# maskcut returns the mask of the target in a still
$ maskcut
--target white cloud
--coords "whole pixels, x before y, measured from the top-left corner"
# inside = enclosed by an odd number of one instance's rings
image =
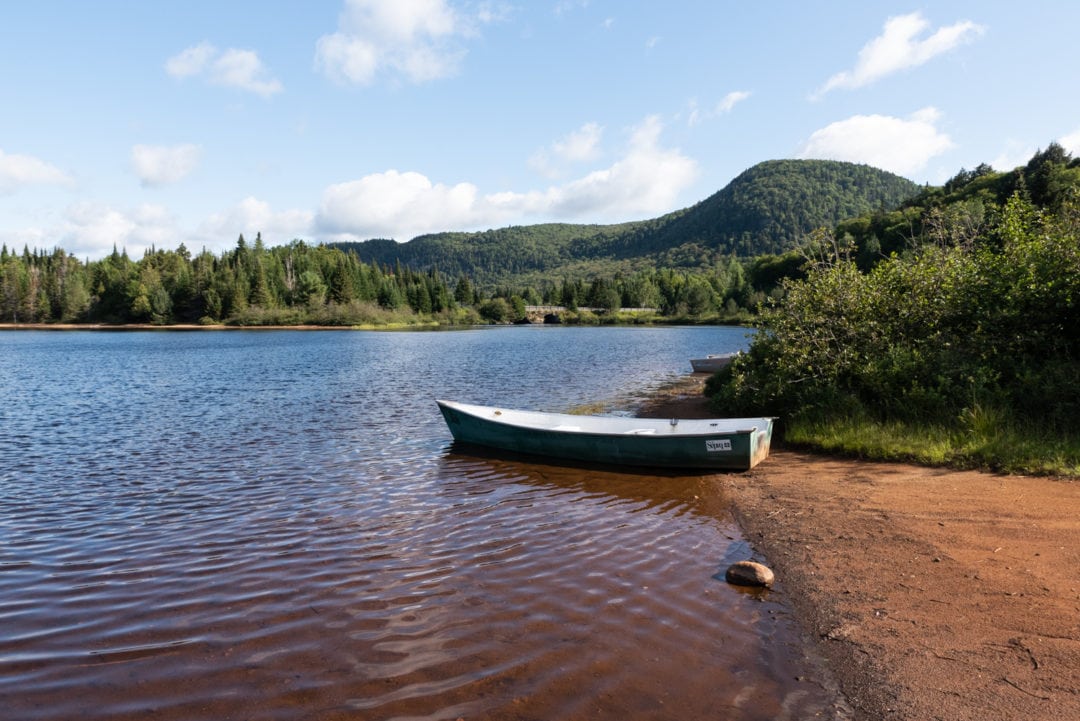
[[[594,122],[589,122],[560,139],[553,142],[550,147],[537,151],[529,160],[530,167],[549,178],[558,177],[561,173],[561,166],[570,163],[579,163],[595,160],[599,154],[599,146],[603,133],[603,127]]]
[[[342,240],[362,240],[379,236],[404,241],[424,233],[498,226],[508,222],[554,221],[615,222],[672,211],[680,193],[694,181],[698,173],[697,164],[677,150],[660,147],[662,124],[652,116],[634,130],[623,157],[610,166],[560,186],[525,193],[501,192],[482,196],[470,182],[450,186],[432,182],[421,173],[390,171],[331,186],[324,193],[317,220],[317,231]]]
[[[677,150],[660,148],[659,141],[662,125],[657,117],[651,116],[633,131],[627,154],[608,168],[594,172],[561,188],[548,190],[550,205],[545,212],[554,217],[567,217],[577,219],[587,219],[599,216],[611,220],[625,220],[646,215],[666,212],[672,209],[680,192],[691,184],[698,174],[697,164]]]
[[[249,196],[227,210],[213,214],[201,223],[194,236],[202,246],[221,250],[232,248],[239,235],[243,234],[248,241],[253,241],[256,235],[261,233],[267,246],[284,245],[297,238],[311,237],[314,215],[311,211],[294,209],[275,212],[268,202]]]
[[[474,35],[474,25],[498,21],[504,14],[492,5],[484,5],[472,16],[467,16],[449,6],[446,0],[347,0],[339,19],[337,32],[323,36],[317,41],[315,63],[317,67],[336,80],[362,85],[371,84],[380,73],[389,73],[415,83],[419,83],[455,75],[465,55],[460,39]]]
[[[715,105],[711,111],[702,111],[699,107],[696,99],[692,99],[689,104],[688,124],[693,126],[705,121],[731,112],[735,106],[751,96],[750,91],[733,91],[728,93]]]
[[[148,248],[175,249],[182,241],[193,253],[205,248],[216,254],[233,247],[239,234],[252,241],[259,232],[268,246],[284,244],[295,238],[328,241],[391,237],[403,241],[427,232],[481,229],[515,223],[556,221],[619,222],[673,211],[680,194],[697,178],[697,164],[677,149],[662,146],[663,126],[652,116],[632,130],[618,160],[569,182],[527,192],[497,192],[485,195],[468,181],[450,185],[433,182],[420,173],[389,171],[326,187],[317,212],[297,209],[277,210],[265,201],[250,196],[228,208],[207,216],[197,227],[183,227],[166,207],[150,204],[129,208],[94,202],[78,203],[67,208],[62,218],[43,226],[0,231],[0,239],[36,247],[55,244],[79,257],[102,258],[115,247],[138,259]],[[567,158],[596,158],[602,128],[588,123],[550,146]],[[163,150],[145,175],[158,179],[168,176],[169,149],[149,148],[137,157],[154,159],[156,150]]]
[[[32,226],[17,229],[9,228],[0,228],[0,244],[7,246],[9,250],[21,249],[25,247],[31,249],[48,249],[58,246],[55,242],[55,236],[50,235],[45,229],[37,226]]]
[[[591,160],[595,158],[597,153],[597,148],[603,133],[603,128],[595,122],[590,122],[565,137],[553,143],[552,148],[556,156],[565,160],[575,162]]]
[[[952,140],[935,125],[940,116],[936,109],[928,107],[914,113],[907,119],[878,115],[857,115],[845,120],[835,122],[813,133],[797,154],[801,158],[829,159],[862,163],[907,176],[924,169],[931,158],[941,154],[953,147]]]
[[[358,240],[377,237],[404,241],[420,234],[472,226],[481,220],[481,213],[477,206],[477,188],[470,183],[462,183],[452,186],[434,184],[421,173],[390,171],[372,174],[360,179],[330,186],[324,192],[318,215],[318,228],[330,234]]]
[[[1074,156],[1080,157],[1080,127],[1078,129],[1060,138],[1058,142],[1067,152]],[[1034,155],[1034,150],[1028,154],[1028,159]]]
[[[257,54],[249,50],[228,49],[221,54],[214,63],[214,81],[222,85],[244,89],[267,98],[283,89],[281,83],[276,79],[265,77],[265,70]]]
[[[1009,138],[1001,152],[989,163],[996,171],[1007,172],[1019,166],[1026,165],[1040,149],[1032,144]],[[1056,142],[1074,157],[1080,157],[1080,127],[1072,132],[1058,138]]]
[[[172,77],[183,78],[203,76],[209,82],[216,85],[241,89],[265,97],[269,97],[283,90],[283,86],[277,79],[270,77],[255,51],[230,48],[223,51],[206,42],[188,48],[168,59],[165,65],[166,72]]]
[[[717,105],[716,112],[722,114],[730,112],[737,104],[750,97],[751,92],[745,91],[734,91],[727,94]]]
[[[69,185],[73,182],[70,177],[58,168],[44,161],[32,156],[19,154],[8,154],[0,149],[0,195],[13,193],[26,186],[33,185]]]
[[[59,237],[57,244],[75,256],[97,258],[107,255],[115,247],[119,250],[126,250],[131,257],[138,258],[150,247],[172,249],[179,244],[174,218],[161,206],[146,204],[129,211],[120,210],[109,206],[84,201],[67,208],[61,227],[51,237]]]
[[[166,61],[165,70],[171,77],[184,78],[198,75],[206,71],[217,54],[217,49],[208,43],[204,42],[198,45],[187,48]]]
[[[201,149],[198,145],[188,144],[173,146],[155,146],[139,144],[132,147],[131,157],[133,166],[143,186],[159,186],[178,182],[191,173],[197,165],[201,155]]]
[[[1026,164],[1037,151],[1034,146],[1014,140],[1008,140],[1000,153],[988,163],[996,170],[1002,172],[1008,172],[1019,166]],[[1067,149],[1065,138],[1060,143]],[[1077,132],[1077,140],[1080,140],[1080,132]]]
[[[837,88],[858,88],[872,83],[886,76],[901,70],[921,65],[933,58],[972,40],[984,31],[983,27],[967,20],[939,29],[931,35],[922,39],[918,37],[928,30],[930,24],[918,11],[907,15],[891,17],[886,21],[882,34],[869,42],[860,50],[854,69],[834,74],[815,95],[819,96]]]
[[[32,248],[57,246],[78,257],[99,259],[111,253],[114,247],[137,260],[150,248],[174,250],[183,242],[191,252],[198,252],[205,248],[215,253],[231,249],[241,233],[252,241],[260,231],[267,246],[284,245],[296,238],[311,238],[314,214],[310,211],[298,210],[275,211],[265,202],[249,196],[233,207],[211,215],[194,230],[183,227],[165,206],[154,204],[144,204],[131,208],[121,208],[106,204],[86,201],[74,204],[65,209],[63,216],[49,227],[30,227],[15,231],[9,230],[0,232],[0,238],[11,247],[26,245]]]

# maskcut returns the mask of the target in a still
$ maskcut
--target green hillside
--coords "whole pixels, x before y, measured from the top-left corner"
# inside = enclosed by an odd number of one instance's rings
[[[974,243],[996,220],[995,215],[1014,193],[1019,192],[1035,206],[1045,211],[1058,212],[1066,200],[1080,192],[1080,158],[1074,158],[1058,144],[1052,142],[1046,149],[1038,152],[1024,165],[1005,172],[996,171],[985,163],[972,170],[963,169],[942,186],[929,186],[894,209],[847,218],[836,225],[836,236],[853,244],[860,266],[865,269],[894,253],[904,253],[925,242],[943,243],[947,237],[952,242]]]
[[[880,209],[890,209],[916,194],[920,187],[909,180],[871,166],[835,161],[811,160],[774,160],[760,163],[745,171],[716,194],[681,213],[675,214],[654,236],[652,243],[656,248],[675,247],[689,242],[742,256],[783,253],[795,247],[804,236],[816,228],[833,227],[840,221]]]
[[[502,228],[479,232],[451,232],[423,235],[403,244],[384,239],[336,245],[356,253],[361,261],[391,265],[399,263],[415,270],[437,269],[452,276],[464,274],[483,284],[530,276],[577,274],[585,268],[596,272],[629,271],[645,267],[698,267],[732,254],[745,257],[782,253],[795,247],[803,236],[819,227],[833,227],[841,220],[895,207],[918,192],[918,185],[891,173],[863,165],[834,161],[806,160],[776,160],[763,162],[743,172],[721,191],[691,207],[651,220],[611,225],[546,224]]]

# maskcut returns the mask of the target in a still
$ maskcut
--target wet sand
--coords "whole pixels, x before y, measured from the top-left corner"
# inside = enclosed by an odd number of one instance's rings
[[[1080,719],[1080,484],[1077,480],[1014,476],[835,458],[775,448],[769,459],[749,473],[724,475],[720,481],[747,539],[777,574],[777,589],[790,599],[809,646],[825,659],[855,719],[1025,720],[1060,721]],[[642,411],[642,415],[693,417],[712,416],[700,393],[705,376],[695,375],[657,395]]]

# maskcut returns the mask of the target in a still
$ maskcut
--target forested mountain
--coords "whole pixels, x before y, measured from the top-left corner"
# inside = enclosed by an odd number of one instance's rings
[[[504,282],[541,273],[547,275],[579,275],[584,271],[602,272],[631,271],[649,267],[689,268],[713,265],[718,258],[734,255],[745,257],[782,253],[795,247],[806,234],[819,227],[834,227],[839,221],[878,210],[891,210],[918,192],[918,185],[886,171],[846,162],[811,160],[772,160],[753,166],[711,197],[691,207],[651,220],[612,225],[547,224],[511,227],[471,233],[442,233],[420,236],[406,243],[383,240],[338,244],[342,249],[354,251],[362,261],[390,265],[398,263],[420,271],[436,268],[452,277],[463,273],[482,283]]]
[[[654,249],[692,243],[743,256],[783,253],[796,247],[807,234],[820,227],[834,227],[839,221],[882,209],[892,209],[919,191],[919,186],[903,177],[869,166],[837,161],[811,160],[774,160],[760,163],[745,171],[716,194],[681,213],[673,214],[651,240]]]

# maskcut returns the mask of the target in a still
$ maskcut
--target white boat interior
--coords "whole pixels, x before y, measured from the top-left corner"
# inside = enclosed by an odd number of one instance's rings
[[[614,416],[579,415],[518,410],[441,400],[439,404],[458,412],[495,422],[517,427],[570,433],[654,435],[707,435],[721,433],[747,433],[766,427],[771,419],[765,418],[672,419],[654,419]]]

